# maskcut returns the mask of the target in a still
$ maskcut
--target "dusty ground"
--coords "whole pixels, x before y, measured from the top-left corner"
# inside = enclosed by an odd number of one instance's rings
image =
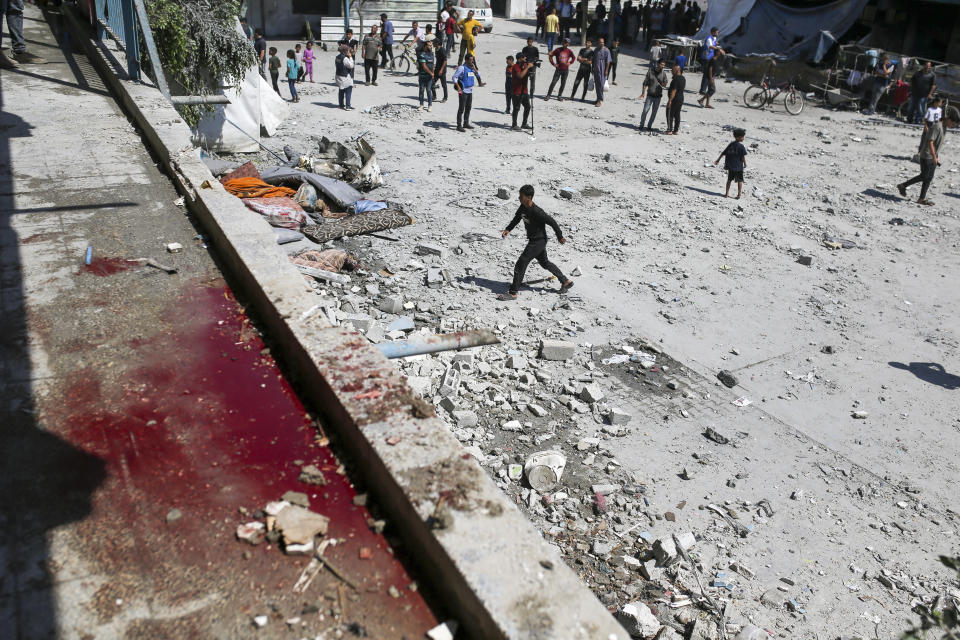
[[[958,589],[934,559],[938,553],[957,553],[958,402],[957,335],[952,316],[960,290],[948,284],[958,264],[958,148],[950,135],[927,209],[899,197],[893,185],[911,175],[919,131],[887,120],[809,106],[796,118],[779,106],[758,112],[742,106],[743,82],[720,82],[714,110],[698,109],[690,92],[680,137],[636,134],[644,60],[623,52],[618,82],[603,105],[535,100],[536,136],[508,131],[499,61],[522,46],[526,25],[500,21],[494,34],[481,37],[480,65],[489,85],[476,91],[472,133],[454,131],[456,100],[417,113],[415,78],[382,73],[378,87],[356,87],[353,112],[337,111],[335,87],[302,85],[303,98],[270,146],[290,144],[308,153],[321,134],[344,140],[364,133],[377,150],[387,183],[374,196],[404,202],[417,224],[396,232],[399,242],[363,238],[346,245],[372,262],[384,261],[399,273],[392,279],[371,276],[370,283],[411,300],[418,327],[496,326],[505,344],[481,351],[486,368],[464,368],[464,389],[452,408],[479,414],[479,427],[456,431],[559,545],[611,609],[636,596],[652,604],[672,578],[641,579],[621,555],[643,555],[648,539],[687,529],[701,537],[695,552],[707,579],[739,562],[757,574],[739,578],[727,594],[731,621],[751,620],[781,637],[832,638],[845,634],[891,639],[904,630],[914,601]],[[526,182],[537,187],[537,204],[556,216],[570,241],[564,248],[551,241],[549,253],[566,274],[582,271],[568,300],[559,304],[554,283],[537,285],[514,304],[495,303],[494,295],[506,289],[522,240],[521,229],[504,242],[498,236],[516,208],[517,189]],[[571,456],[561,495],[539,496],[508,476],[508,465],[551,445]],[[747,128],[748,169],[743,200],[722,199],[724,173],[712,165],[735,125]],[[645,341],[684,364],[664,372],[630,363],[603,365],[600,359],[627,343],[641,350]],[[559,364],[536,361],[536,346],[547,335],[577,342],[576,359]],[[435,394],[450,355],[401,365]],[[740,539],[713,512],[692,508],[727,504],[754,530]],[[588,381],[599,384],[608,397],[582,407],[568,400]],[[423,285],[424,267],[448,268],[454,283],[435,291]],[[590,484],[621,483],[602,514]],[[633,416],[623,429],[603,424],[605,409],[616,405]],[[451,252],[444,258],[413,255],[417,242],[440,244]],[[741,384],[728,392],[713,377],[720,368],[732,371]],[[822,244],[823,234],[853,241],[855,248],[832,250]],[[332,52],[320,55],[320,79],[332,79]],[[711,426],[733,441],[722,446],[702,436]],[[505,365],[511,351],[530,360],[517,369]],[[581,191],[572,201],[558,197],[561,186]],[[524,422],[520,433],[501,429],[512,418]],[[764,497],[772,502],[773,517],[756,508]],[[671,582],[697,587],[688,571]],[[592,548],[595,541],[621,541],[621,547]],[[530,404],[544,405],[547,415],[534,418]],[[743,409],[730,403],[739,395],[753,402]],[[537,84],[541,96],[550,76],[543,72]],[[496,198],[498,187],[509,189],[509,201]],[[810,267],[796,263],[800,254],[813,257]],[[329,288],[336,307],[344,293]],[[544,274],[534,264],[527,279]]]

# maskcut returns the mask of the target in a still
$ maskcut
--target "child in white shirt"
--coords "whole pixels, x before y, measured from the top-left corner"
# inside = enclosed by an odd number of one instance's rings
[[[935,96],[929,101],[927,110],[924,119],[924,132],[926,132],[929,126],[941,120],[942,116],[942,97]]]

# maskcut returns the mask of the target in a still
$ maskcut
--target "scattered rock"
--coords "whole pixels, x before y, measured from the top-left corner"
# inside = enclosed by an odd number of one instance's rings
[[[540,358],[553,361],[564,361],[573,357],[576,350],[576,345],[571,342],[556,340],[542,340],[540,347]]]
[[[637,601],[623,606],[621,610],[617,613],[617,619],[630,635],[635,637],[646,638],[655,635],[661,627],[659,620],[653,614],[648,606],[644,603]]]
[[[732,388],[736,386],[738,382],[735,376],[730,372],[726,370],[721,370],[717,375],[718,380],[728,388]]]

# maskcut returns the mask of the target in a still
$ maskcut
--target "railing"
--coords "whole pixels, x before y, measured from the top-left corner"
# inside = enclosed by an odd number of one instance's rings
[[[113,39],[124,52],[127,60],[127,70],[131,79],[139,80],[141,76],[139,49],[139,41],[136,22],[134,0],[95,0],[95,14],[94,19],[98,29],[98,35],[102,40],[107,36]]]

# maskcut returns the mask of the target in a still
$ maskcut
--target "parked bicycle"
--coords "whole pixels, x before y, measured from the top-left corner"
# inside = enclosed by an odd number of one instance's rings
[[[782,93],[785,110],[792,115],[798,115],[804,107],[804,95],[795,85],[793,79],[778,85],[774,85],[771,78],[765,76],[760,84],[753,84],[744,91],[744,103],[751,108],[759,109],[772,104]]]
[[[405,74],[409,74],[412,68],[416,69],[416,59],[411,45],[402,45],[402,49],[401,53],[390,60],[389,67],[391,71],[401,71]]]

